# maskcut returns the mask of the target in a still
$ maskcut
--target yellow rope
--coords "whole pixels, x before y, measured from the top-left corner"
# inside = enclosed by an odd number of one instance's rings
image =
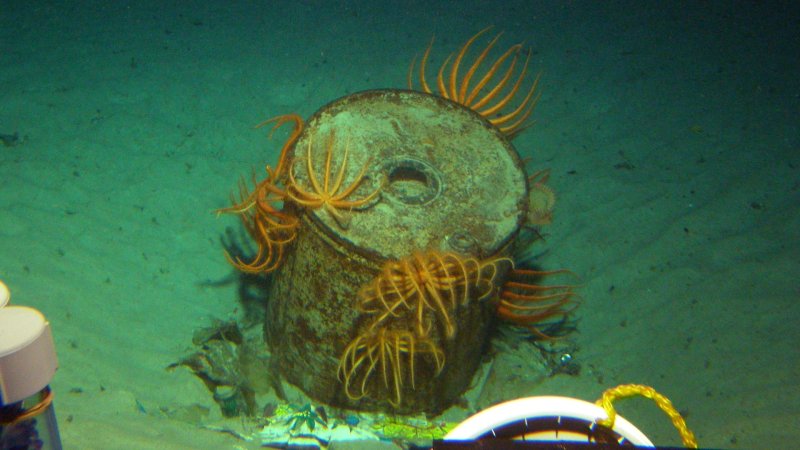
[[[651,387],[643,385],[631,384],[625,384],[607,390],[603,393],[601,398],[596,401],[596,404],[604,409],[608,417],[606,420],[598,421],[599,424],[613,429],[614,423],[617,415],[612,403],[618,399],[639,395],[653,400],[661,410],[669,416],[673,424],[678,431],[685,447],[694,449],[699,448],[694,434],[688,428],[684,419],[674,407],[669,399],[656,391]]]

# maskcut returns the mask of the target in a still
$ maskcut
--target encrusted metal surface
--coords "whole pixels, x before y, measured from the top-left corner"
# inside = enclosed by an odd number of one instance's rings
[[[442,373],[435,374],[430,364],[417,364],[416,386],[404,385],[402,405],[390,404],[391,391],[377,375],[371,383],[372,395],[358,399],[347,397],[337,373],[338,361],[348,343],[369,324],[357,307],[358,290],[378,273],[385,260],[403,258],[417,251],[453,252],[479,259],[502,255],[519,230],[527,209],[526,179],[518,155],[506,138],[475,112],[435,96],[412,91],[384,90],[358,93],[333,102],[312,115],[290,155],[293,162],[290,169],[295,182],[307,192],[328,191],[342,200],[359,203],[377,189],[381,193],[354,208],[300,207],[301,227],[280,271],[275,272],[265,324],[265,334],[283,376],[320,402],[342,407],[401,412],[439,412],[454,402],[467,388],[484,352],[492,313],[491,301],[474,301],[455,310],[453,318],[463,332],[446,339],[437,333],[434,337],[448,361]],[[360,175],[364,177],[352,193],[347,190],[358,181]]]
[[[368,165],[363,183],[351,197],[363,197],[384,183],[380,198],[349,214],[346,228],[323,208],[313,213],[319,224],[335,237],[347,241],[356,249],[372,253],[380,258],[401,258],[414,249],[438,249],[472,253],[483,257],[494,254],[513,236],[524,217],[526,194],[524,175],[517,153],[504,136],[472,110],[434,96],[412,91],[380,90],[355,94],[330,103],[312,116],[295,147],[297,181],[305,185],[309,183],[305,170],[299,170],[304,163],[309,138],[313,148],[312,155],[319,179],[324,171],[324,150],[331,133],[335,134],[332,169],[338,169],[346,145],[348,149],[347,172],[343,185],[348,187],[363,165]]]

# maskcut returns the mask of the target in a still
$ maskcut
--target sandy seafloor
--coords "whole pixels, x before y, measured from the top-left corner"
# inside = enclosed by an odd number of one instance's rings
[[[53,383],[63,444],[67,449],[202,448],[248,448],[254,445],[201,427],[197,421],[161,413],[200,404],[212,409],[207,424],[221,418],[206,388],[187,370],[164,370],[191,349],[191,334],[214,319],[241,315],[236,283],[209,285],[234,275],[221,252],[220,238],[236,218],[216,218],[212,210],[224,206],[240,175],[274,162],[284,135],[269,142],[253,125],[272,116],[296,111],[305,117],[333,99],[368,88],[404,87],[407,64],[436,35],[431,67],[487,24],[503,32],[502,47],[524,40],[534,52],[534,69],[543,72],[535,125],[513,142],[532,167],[550,168],[559,202],[538,262],[549,268],[569,268],[582,277],[575,358],[582,368],[578,376],[559,375],[526,382],[524,365],[506,376],[499,398],[552,394],[595,400],[606,387],[632,382],[653,385],[684,412],[702,447],[795,449],[800,438],[800,157],[798,11],[796,2],[362,2],[4,2],[0,8],[0,133],[20,133],[17,146],[0,146],[0,277],[11,289],[13,303],[38,307],[52,323],[61,366]],[[619,410],[660,445],[680,445],[677,433],[655,406],[643,400],[628,400]]]

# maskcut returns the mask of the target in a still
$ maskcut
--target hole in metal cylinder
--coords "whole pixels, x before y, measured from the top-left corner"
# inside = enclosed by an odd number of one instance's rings
[[[386,166],[388,183],[386,187],[385,192],[403,203],[411,205],[422,205],[430,202],[441,193],[441,179],[435,169],[425,162],[409,158],[391,160]]]

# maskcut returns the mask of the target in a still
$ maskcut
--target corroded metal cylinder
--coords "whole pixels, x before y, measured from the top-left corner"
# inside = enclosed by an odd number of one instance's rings
[[[335,406],[366,410],[390,410],[401,413],[420,412],[437,413],[452,405],[467,388],[485,352],[492,315],[492,298],[469,302],[452,313],[458,331],[447,339],[435,329],[434,336],[446,360],[441,372],[423,359],[413,367],[413,382],[402,386],[402,403],[391,402],[391,389],[376,375],[366,387],[370,394],[359,399],[346,395],[338,372],[340,357],[350,341],[366,326],[364,313],[356,306],[359,289],[372,280],[386,261],[401,259],[421,250],[450,252],[481,259],[504,255],[519,232],[527,211],[527,184],[520,158],[505,136],[474,111],[436,96],[405,90],[377,90],[354,94],[330,103],[312,115],[290,154],[293,163],[289,170],[297,183],[309,190],[347,192],[347,200],[367,199],[377,189],[380,194],[352,208],[299,208],[301,226],[280,270],[274,274],[264,327],[265,334],[282,376],[318,401]]]

